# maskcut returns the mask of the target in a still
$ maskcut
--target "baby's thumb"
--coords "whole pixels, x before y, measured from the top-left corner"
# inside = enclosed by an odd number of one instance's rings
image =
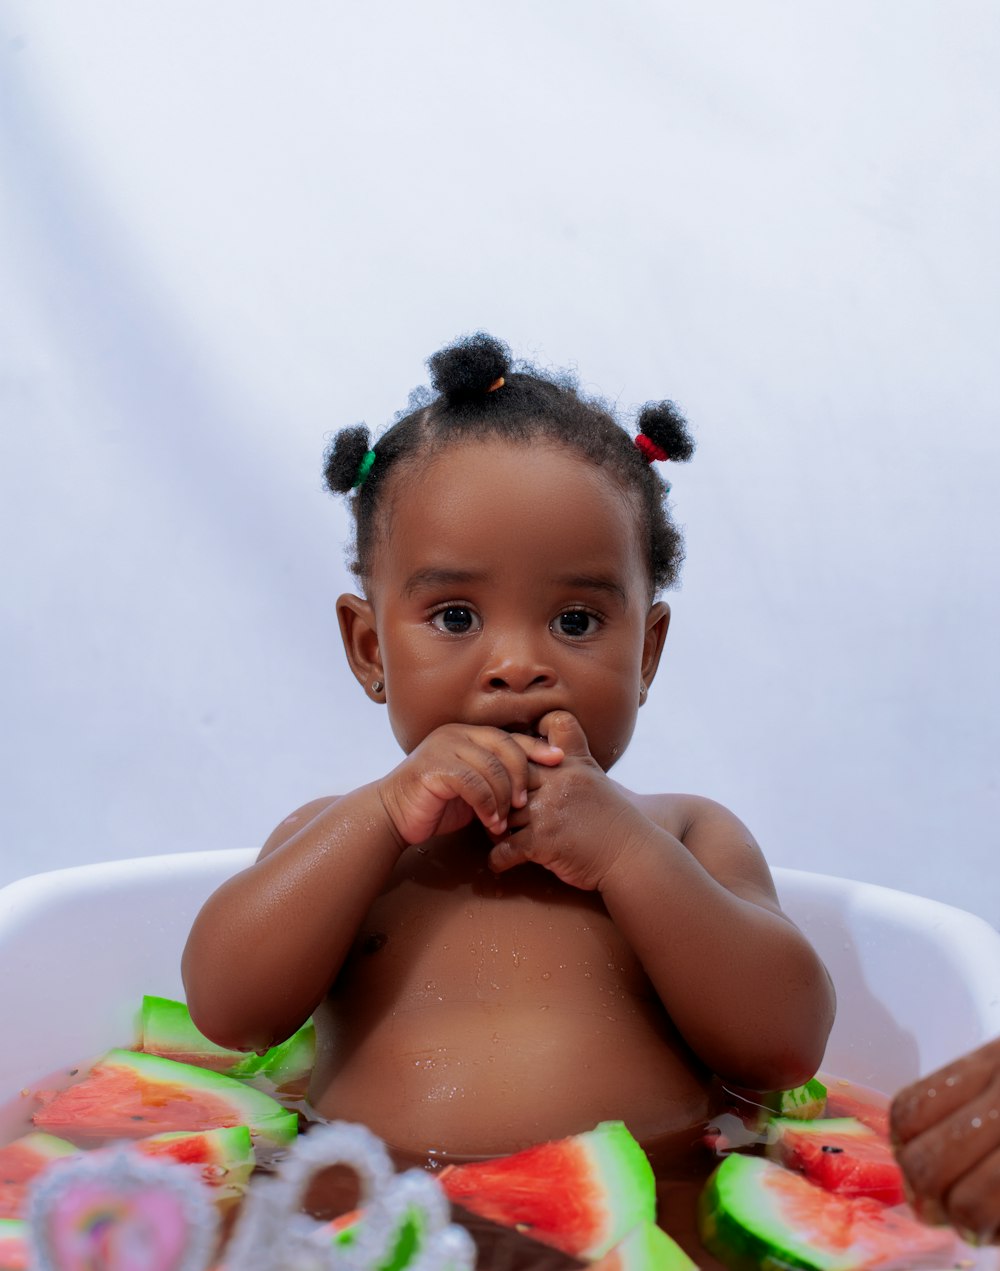
[[[559,747],[566,756],[590,757],[589,745],[585,734],[576,717],[567,711],[559,710],[550,713],[542,718],[538,729],[551,745]]]

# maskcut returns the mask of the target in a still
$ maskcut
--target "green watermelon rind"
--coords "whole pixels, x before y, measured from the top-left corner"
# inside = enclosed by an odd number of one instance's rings
[[[596,1182],[607,1196],[605,1231],[578,1256],[591,1260],[602,1256],[632,1228],[646,1221],[655,1222],[656,1200],[656,1186],[654,1173],[645,1152],[622,1121],[601,1122],[594,1130],[577,1136],[580,1146],[590,1161]]]
[[[839,1197],[823,1190],[805,1177],[764,1158],[732,1154],[723,1162],[707,1182],[699,1204],[699,1231],[705,1247],[734,1271],[856,1271],[862,1267],[909,1268],[954,1265],[954,1239],[950,1232],[936,1232],[898,1210],[880,1205],[877,1201]]]
[[[229,1049],[213,1043],[198,1030],[184,1002],[148,994],[143,998],[141,1014],[141,1046],[144,1052],[170,1058],[176,1055],[199,1056],[215,1061],[212,1066],[226,1075],[243,1079],[258,1076],[265,1077],[275,1085],[280,1086],[307,1074],[315,1060],[315,1025],[310,1019],[289,1038],[261,1055]]]
[[[828,1094],[827,1086],[815,1077],[803,1085],[780,1093],[777,1110],[779,1115],[786,1118],[803,1119],[814,1119],[822,1116],[825,1110]]]
[[[185,1130],[160,1132],[141,1139],[138,1143],[167,1143],[196,1138],[204,1139],[211,1152],[211,1163],[224,1166],[228,1169],[255,1163],[255,1155],[250,1129],[245,1125],[229,1127],[219,1127],[203,1130]]]
[[[62,1157],[79,1153],[80,1149],[69,1141],[47,1132],[35,1130],[0,1147],[0,1151],[7,1147],[18,1147],[27,1149],[47,1161],[53,1161]]]
[[[653,1221],[645,1221],[632,1228],[606,1255],[608,1261],[616,1260],[614,1264],[622,1271],[698,1271],[697,1266],[671,1237]],[[605,1265],[603,1260],[593,1271],[598,1271]]]
[[[769,1137],[779,1141],[785,1133],[800,1135],[821,1137],[828,1136],[843,1136],[856,1138],[860,1141],[869,1142],[882,1141],[879,1135],[854,1117],[803,1119],[793,1118],[773,1118],[769,1125]]]
[[[232,1108],[234,1126],[247,1126],[251,1133],[267,1140],[277,1146],[285,1146],[296,1138],[298,1131],[298,1118],[296,1113],[287,1110],[268,1094],[233,1078],[193,1065],[142,1052],[118,1049],[106,1053],[91,1069],[92,1074],[104,1069],[125,1070],[133,1074],[143,1083],[174,1086],[202,1093],[226,1103]]]
[[[643,1150],[622,1121],[601,1122],[595,1129],[537,1145],[509,1155],[445,1167],[437,1177],[449,1200],[501,1225],[516,1228],[536,1240],[588,1261],[601,1257],[635,1225],[655,1217],[656,1200],[654,1172]]]
[[[782,1167],[764,1159],[731,1154],[715,1171],[704,1188],[699,1203],[699,1231],[705,1247],[734,1271],[850,1271],[856,1264],[849,1249],[839,1255],[828,1254],[790,1227],[785,1217],[781,1198],[768,1192],[767,1179],[776,1172],[788,1175]],[[813,1186],[801,1179],[803,1187]]]

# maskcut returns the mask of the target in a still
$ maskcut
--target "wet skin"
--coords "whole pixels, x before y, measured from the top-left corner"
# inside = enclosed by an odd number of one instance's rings
[[[1000,1038],[984,1046],[899,1092],[891,1106],[891,1130],[912,1204],[924,1220],[936,1224],[950,1223],[972,1243],[1000,1242]]]
[[[310,1098],[325,1115],[361,1120],[400,1148],[465,1153],[504,1152],[622,1116],[641,1138],[667,1135],[704,1120],[711,1108],[713,1072],[761,1089],[797,1084],[818,1066],[834,1009],[829,983],[811,948],[779,910],[764,859],[743,825],[723,808],[690,795],[632,795],[606,775],[632,736],[641,699],[656,673],[670,612],[651,602],[634,507],[599,469],[561,448],[474,441],[443,452],[387,489],[391,517],[364,597],[342,596],[338,606],[348,660],[371,699],[384,703],[406,758],[384,778],[343,798],[316,800],[278,826],[255,865],[211,897],[193,928],[183,967],[192,1014],[208,1036],[242,1048],[266,1046],[316,1011],[321,1045]]]

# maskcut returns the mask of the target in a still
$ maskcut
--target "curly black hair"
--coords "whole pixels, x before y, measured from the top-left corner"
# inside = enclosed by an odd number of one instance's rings
[[[527,363],[513,362],[507,345],[480,331],[437,352],[427,361],[436,395],[420,389],[411,395],[409,406],[376,442],[363,424],[339,431],[325,452],[324,481],[332,492],[350,495],[355,524],[355,558],[350,567],[363,586],[370,577],[376,546],[388,512],[384,495],[390,478],[450,443],[496,436],[518,445],[543,440],[564,444],[601,469],[636,499],[640,513],[650,581],[654,593],[674,583],[683,557],[683,540],[666,507],[668,487],[649,461],[654,458],[687,461],[695,449],[684,417],[670,400],[646,404],[637,415],[638,440],[629,435],[606,402],[582,396],[572,376],[549,374]]]

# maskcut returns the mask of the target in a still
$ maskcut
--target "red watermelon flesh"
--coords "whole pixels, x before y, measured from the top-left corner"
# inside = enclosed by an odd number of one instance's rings
[[[135,1141],[134,1147],[146,1156],[168,1158],[183,1164],[197,1166],[204,1181],[213,1187],[242,1190],[254,1169],[255,1155],[248,1127],[242,1126],[195,1132],[170,1132]]]
[[[281,1147],[297,1135],[297,1117],[269,1096],[234,1079],[201,1068],[138,1052],[119,1050],[109,1052],[82,1081],[59,1092],[39,1092],[41,1106],[32,1117],[36,1126],[85,1146],[116,1139],[137,1139],[161,1132],[247,1126],[256,1141]]]
[[[730,1155],[710,1178],[700,1200],[699,1225],[704,1246],[728,1266],[798,1268],[802,1271],[906,1271],[921,1267],[938,1268],[951,1265],[958,1244],[951,1232],[929,1228],[912,1217],[905,1209],[888,1207],[870,1198],[849,1198],[824,1191],[802,1176],[765,1159]]]
[[[887,1142],[889,1141],[889,1120],[888,1101],[874,1092],[865,1091],[868,1097],[860,1097],[855,1086],[832,1081],[829,1088],[825,1116],[832,1119],[836,1118],[853,1117],[872,1130]]]
[[[78,1150],[73,1144],[49,1134],[35,1132],[24,1136],[0,1148],[0,1218],[19,1218],[22,1214],[29,1184],[53,1161],[62,1157],[75,1154]]]
[[[901,1204],[905,1199],[901,1172],[888,1142],[854,1118],[821,1119],[813,1121],[795,1121],[778,1118],[772,1122],[773,1139],[767,1154],[790,1169],[803,1173],[812,1181],[828,1191],[847,1196],[872,1198],[890,1206]]]
[[[599,1258],[638,1224],[655,1218],[655,1179],[644,1152],[622,1122],[604,1122],[596,1130],[541,1145],[501,1158],[445,1168],[437,1177],[450,1200],[485,1218],[516,1230],[561,1251],[587,1260]]]
[[[17,1219],[0,1219],[0,1271],[26,1271],[29,1265],[26,1232],[26,1223]]]

